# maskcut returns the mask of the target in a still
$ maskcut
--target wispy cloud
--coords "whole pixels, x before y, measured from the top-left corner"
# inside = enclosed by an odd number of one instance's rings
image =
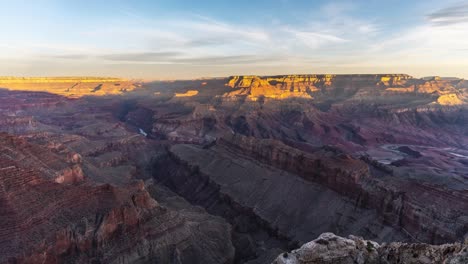
[[[462,23],[468,23],[468,3],[457,3],[459,4],[452,5],[448,7],[441,9],[430,14],[427,17],[432,24],[438,26],[447,26]]]
[[[216,18],[188,13],[173,15],[152,17],[137,11],[119,14],[117,19],[102,24],[74,30],[71,41],[64,37],[55,42],[48,38],[32,42],[10,43],[0,51],[2,60],[11,62],[11,58],[20,58],[26,70],[29,66],[27,61],[34,61],[35,65],[57,65],[57,70],[61,70],[62,65],[69,65],[70,69],[82,68],[99,65],[106,69],[127,69],[139,73],[145,68],[151,75],[154,71],[149,69],[172,69],[171,74],[183,69],[190,69],[190,73],[198,70],[215,71],[219,72],[217,68],[254,69],[276,69],[275,73],[280,73],[286,69],[293,71],[314,71],[318,69],[337,69],[341,67],[361,69],[366,66],[370,70],[387,65],[406,67],[413,65],[420,65],[436,67],[441,63],[459,65],[467,62],[466,51],[468,44],[468,4],[461,3],[436,10],[428,14],[416,14],[418,22],[404,27],[392,27],[392,21],[383,21],[379,15],[362,15],[362,2],[327,1],[324,6],[316,7],[291,20],[277,16],[274,23],[268,24],[264,22],[255,23],[255,18],[245,23],[240,19],[235,20],[223,19],[220,15]]]
[[[215,56],[211,55],[199,56],[194,56],[188,53],[172,51],[168,51],[164,52],[117,53],[101,55],[97,54],[93,55],[87,54],[73,54],[61,55],[43,56],[40,58],[49,59],[59,59],[71,61],[80,60],[104,61],[113,64],[137,64],[141,65],[164,64],[187,65],[236,65],[240,64],[251,65],[259,65],[280,63],[291,59],[283,56],[278,56],[273,54],[267,55],[246,54],[240,55],[223,55]]]
[[[177,63],[182,63],[194,65],[223,65],[244,64],[253,65],[272,64],[283,61],[284,58],[277,56],[260,56],[251,54],[249,55],[245,55],[223,56],[216,56],[200,57],[180,59],[175,59],[174,62]]]
[[[125,53],[109,54],[97,56],[99,58],[109,61],[123,62],[127,61],[132,62],[153,62],[171,60],[180,56],[184,54],[181,52],[168,52],[151,52],[129,53]]]
[[[260,64],[268,63],[285,64],[295,62],[305,64],[311,61],[325,61],[327,56],[332,56],[330,49],[337,53],[351,51],[354,47],[367,45],[367,38],[379,30],[373,22],[355,18],[348,13],[356,9],[355,4],[329,3],[315,11],[310,17],[305,16],[300,24],[279,19],[274,26],[266,24],[244,23],[240,20],[235,22],[191,13],[179,15],[179,17],[151,17],[143,15],[134,10],[124,11],[118,15],[123,19],[113,21],[100,27],[94,27],[73,33],[83,38],[81,44],[87,44],[81,49],[55,49],[29,48],[32,57],[70,62],[88,61],[108,63],[179,64],[206,65],[218,65],[231,63],[237,65],[246,64],[253,65],[256,61]]]
[[[45,55],[41,57],[46,58],[59,59],[74,60],[80,60],[89,58],[89,55],[85,54],[65,54],[61,55]]]
[[[341,37],[330,34],[318,32],[311,32],[295,30],[290,28],[285,28],[284,31],[289,33],[293,36],[299,41],[303,43],[310,48],[315,49],[319,48],[325,45],[341,43],[347,42],[348,40],[341,38]]]
[[[268,31],[264,29],[239,25],[230,24],[217,20],[207,17],[197,15],[195,20],[183,21],[174,23],[182,28],[197,31],[201,31],[206,33],[210,36],[217,36],[224,37],[228,39],[238,39],[249,42],[266,41],[270,40],[270,35]]]

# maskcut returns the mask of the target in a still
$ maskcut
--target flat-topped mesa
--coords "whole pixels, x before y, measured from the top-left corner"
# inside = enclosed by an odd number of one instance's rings
[[[432,104],[447,106],[457,106],[466,105],[468,102],[468,81],[461,79],[449,77],[450,78],[434,77],[427,77],[425,78],[408,80],[399,82],[397,85],[393,84],[387,86],[386,91],[392,93],[414,93],[438,96]]]
[[[401,82],[413,78],[409,75],[403,74],[389,74],[367,75],[338,75],[324,74],[322,75],[292,75],[270,76],[234,76],[230,77],[226,85],[230,87],[238,90],[225,94],[225,97],[240,96],[247,96],[248,99],[255,101],[262,97],[274,99],[282,99],[295,97],[302,98],[312,98],[314,92],[319,92],[321,89],[334,86],[339,83],[345,83],[349,84],[356,83],[365,83],[373,86],[380,85],[388,86],[393,85],[397,85]]]
[[[124,82],[129,81],[121,78],[105,77],[0,77],[0,84],[21,83],[76,83],[78,82],[85,83],[102,82],[100,83],[113,82]]]
[[[94,96],[113,95],[117,95],[134,90],[136,86],[134,82],[125,79],[105,77],[0,77],[0,87],[9,89],[10,90],[39,92],[45,92],[76,98],[89,95]]]
[[[315,84],[323,80],[330,82],[336,75],[285,75],[283,76],[234,76],[229,79],[228,86],[235,88],[246,88],[250,87],[256,83],[263,84],[275,85],[279,83],[282,84],[305,83]]]
[[[277,78],[273,77],[243,76],[237,76],[235,77],[231,77],[227,85],[233,88],[241,88],[239,90],[225,94],[225,97],[242,96],[247,96],[248,99],[255,101],[262,97],[274,99],[282,99],[295,97],[311,99],[313,97],[309,94],[317,89],[314,85],[319,79],[312,77],[303,77],[286,76]]]
[[[391,82],[395,82],[412,79],[412,76],[405,74],[354,74],[344,75],[322,74],[312,74],[308,75],[289,75],[267,76],[230,76],[227,86],[234,88],[246,88],[251,87],[254,83],[258,82],[272,85],[281,84],[290,84],[297,83],[295,84],[303,83],[332,85],[334,80],[363,81],[367,81],[376,83],[381,82],[386,83]]]

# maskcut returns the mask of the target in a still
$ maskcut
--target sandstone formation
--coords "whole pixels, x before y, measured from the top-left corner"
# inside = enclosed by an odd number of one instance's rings
[[[10,90],[23,91],[41,91],[76,98],[93,95],[97,96],[108,95],[119,95],[133,90],[136,88],[136,84],[131,81],[123,79],[115,78],[85,77],[26,77],[22,78],[14,77],[0,77],[0,88],[6,88]]]
[[[424,93],[428,94],[435,93],[441,96],[436,102],[442,105],[459,105],[465,103],[458,98],[456,93],[465,93],[468,87],[464,80],[457,79],[453,80],[445,80],[438,78],[428,80],[416,79],[408,75],[402,74],[383,74],[381,75],[296,75],[264,77],[256,76],[233,76],[228,80],[226,85],[236,90],[223,95],[224,98],[246,97],[248,99],[253,101],[262,100],[265,98],[275,99],[304,98],[311,99],[325,92],[338,88],[345,91],[355,92],[356,87],[362,90],[357,92],[363,92],[363,88],[371,88],[366,93],[383,93],[387,92],[408,93]]]
[[[190,97],[194,96],[198,94],[198,91],[196,90],[188,90],[187,92],[183,93],[176,93],[175,96],[178,97]]]
[[[460,105],[464,104],[464,102],[458,98],[457,94],[444,94],[439,97],[437,101],[440,105]]]
[[[245,96],[249,99],[255,101],[262,98],[280,99],[295,98],[304,98],[311,99],[313,94],[329,87],[342,84],[344,79],[349,86],[355,83],[360,83],[364,82],[378,84],[392,85],[411,78],[409,75],[291,75],[287,76],[274,76],[270,77],[248,76],[237,76],[231,77],[228,81],[227,86],[240,90],[228,93],[223,96],[228,97]]]
[[[324,264],[328,263],[339,264],[352,264],[356,263],[360,264],[367,263],[372,264],[383,263],[387,264],[398,263],[412,263],[416,264],[431,263],[436,263],[459,264],[468,262],[468,243],[462,244],[459,243],[436,246],[424,244],[414,244],[398,243],[380,244],[354,236],[347,238],[340,237],[330,233],[324,233],[315,240],[304,245],[300,248],[291,252],[281,254],[273,263],[276,264],[294,264],[311,263]]]
[[[292,97],[307,98],[311,98],[309,93],[318,89],[313,85],[321,80],[312,76],[289,76],[281,78],[264,78],[253,76],[243,76],[241,77],[233,77],[229,80],[227,85],[236,89],[240,88],[240,90],[226,94],[225,97],[240,96],[246,95],[250,100],[257,101],[263,97],[275,99],[283,99]],[[325,78],[325,82],[332,77],[329,76]]]
[[[76,83],[78,82],[89,83],[104,82],[102,83],[125,81],[125,80],[118,78],[94,77],[0,77],[0,84],[21,83],[49,83],[47,84],[56,83]]]

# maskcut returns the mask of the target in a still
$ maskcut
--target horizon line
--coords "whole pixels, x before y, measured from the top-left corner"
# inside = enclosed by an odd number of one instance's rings
[[[288,73],[286,74],[238,74],[222,76],[206,76],[190,78],[152,78],[154,77],[144,78],[125,77],[119,76],[99,76],[77,75],[52,75],[32,76],[20,75],[16,76],[12,75],[6,76],[0,76],[0,80],[14,79],[36,79],[47,78],[51,79],[55,78],[60,79],[90,79],[94,78],[99,79],[112,79],[124,81],[138,81],[142,82],[161,81],[178,81],[201,80],[208,80],[223,79],[235,77],[245,77],[249,76],[266,77],[291,76],[325,76],[329,75],[334,76],[347,76],[351,75],[358,76],[386,75],[399,76],[407,76],[414,79],[434,78],[437,77],[443,78],[447,78],[466,79],[462,77],[452,76],[431,75],[425,76],[415,76],[405,73],[345,73],[347,74],[339,73],[296,73],[292,74]]]

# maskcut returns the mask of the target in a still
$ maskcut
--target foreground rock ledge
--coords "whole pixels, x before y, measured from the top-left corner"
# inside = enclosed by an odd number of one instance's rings
[[[289,253],[283,253],[272,263],[277,264],[303,264],[307,263],[334,264],[363,264],[380,263],[384,264],[399,263],[413,263],[415,264],[430,263],[459,264],[464,263],[468,263],[468,242],[462,243],[447,244],[438,246],[425,244],[410,244],[397,242],[379,245],[378,243],[353,236],[346,238],[340,237],[330,233],[324,233],[319,238],[304,245],[300,248]]]

